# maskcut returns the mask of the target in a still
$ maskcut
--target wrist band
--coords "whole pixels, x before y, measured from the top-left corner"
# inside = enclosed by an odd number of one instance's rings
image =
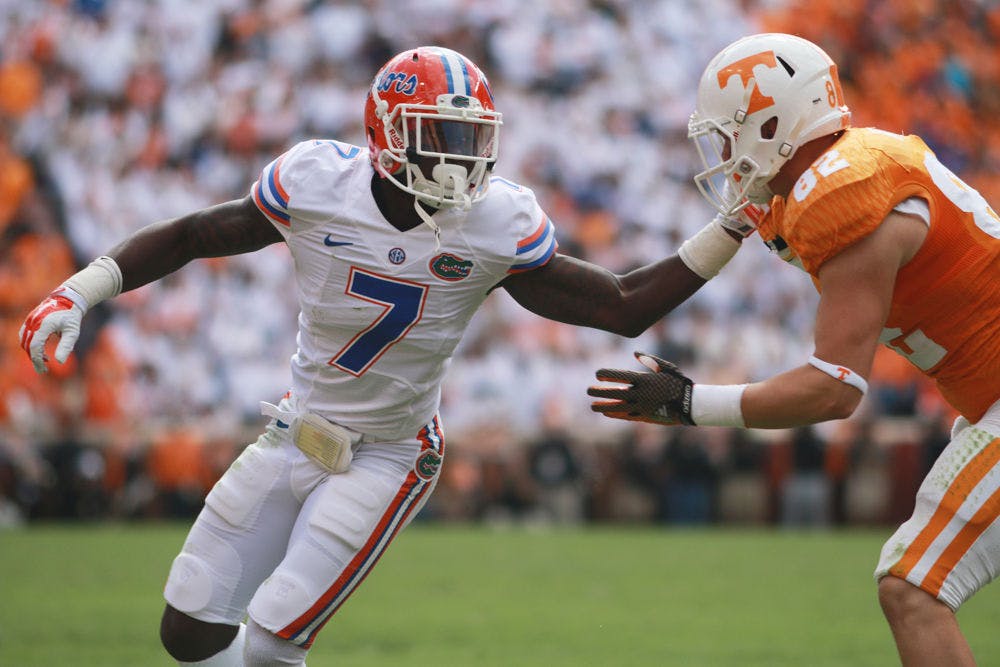
[[[101,256],[94,260],[89,265],[66,280],[62,285],[76,291],[86,302],[87,307],[83,307],[84,311],[102,301],[118,295],[121,291],[123,281],[121,271],[117,264],[111,257]]]
[[[694,384],[692,394],[691,417],[695,425],[702,426],[725,426],[746,428],[741,406],[742,395],[748,384],[730,385],[714,385]]]
[[[835,365],[817,358],[815,355],[809,357],[808,363],[819,370],[836,379],[860,390],[862,394],[866,393],[868,388],[868,384],[865,379],[845,366]]]
[[[68,299],[85,313],[89,310],[89,305],[86,299],[77,291],[65,284],[63,284],[51,294],[64,297]]]
[[[709,280],[717,274],[736,253],[740,247],[740,242],[730,236],[717,220],[713,220],[693,236],[685,241],[676,253],[690,270],[705,280]]]

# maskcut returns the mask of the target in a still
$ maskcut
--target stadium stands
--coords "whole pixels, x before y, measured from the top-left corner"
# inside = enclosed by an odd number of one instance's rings
[[[262,165],[297,140],[320,135],[361,143],[362,104],[371,74],[388,55],[419,42],[443,44],[466,52],[489,73],[505,124],[498,173],[533,188],[554,220],[562,250],[620,270],[670,253],[711,215],[690,182],[695,156],[684,135],[697,78],[711,54],[742,34],[767,30],[795,31],[821,44],[837,59],[856,123],[921,133],[948,163],[994,201],[1000,201],[1000,9],[976,2],[818,1],[557,2],[425,0],[405,3],[209,0],[133,3],[105,0],[0,2],[0,488],[1,517],[141,517],[191,513],[210,482],[262,426],[257,401],[278,398],[286,389],[296,310],[285,250],[280,244],[251,255],[195,263],[159,283],[126,294],[90,314],[74,361],[41,378],[17,346],[16,330],[32,305],[77,267],[145,224],[245,194]],[[449,469],[425,515],[443,519],[779,522],[786,483],[794,478],[793,433],[747,434],[707,429],[696,434],[638,429],[590,414],[585,390],[596,367],[626,364],[635,348],[677,359],[694,378],[715,382],[746,382],[799,363],[811,352],[811,315],[817,299],[804,279],[752,241],[727,269],[691,302],[635,341],[536,319],[498,292],[477,316],[446,383],[443,407],[450,448]],[[830,502],[822,521],[883,521],[895,516],[890,489],[913,481],[888,477],[888,457],[927,450],[948,413],[932,391],[907,368],[880,358],[867,407],[851,424],[816,429]],[[532,467],[534,451],[556,441],[568,444],[570,479],[548,480]],[[871,448],[873,425],[890,418],[917,427]],[[101,503],[50,502],[84,480]],[[685,448],[692,440],[702,454],[694,460]]]

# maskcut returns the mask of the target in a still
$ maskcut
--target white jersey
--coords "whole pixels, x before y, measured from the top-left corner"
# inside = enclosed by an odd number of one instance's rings
[[[348,428],[383,439],[410,438],[434,417],[440,402],[442,377],[471,318],[494,286],[509,274],[530,270],[546,264],[557,249],[553,226],[529,189],[494,176],[485,197],[466,211],[445,208],[433,216],[441,231],[439,248],[432,230],[424,223],[404,233],[397,230],[380,214],[369,185],[374,172],[366,149],[331,140],[303,141],[268,165],[250,191],[257,205],[284,237],[293,256],[299,306],[297,349],[291,360],[292,390],[301,407]]]

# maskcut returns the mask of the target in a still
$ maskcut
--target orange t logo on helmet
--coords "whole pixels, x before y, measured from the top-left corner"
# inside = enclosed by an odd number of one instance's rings
[[[724,89],[733,75],[739,75],[745,89],[753,75],[754,68],[759,65],[763,65],[769,68],[777,68],[778,64],[773,51],[766,51],[739,60],[721,69],[718,73],[718,82],[720,89]],[[762,109],[774,105],[774,99],[761,93],[758,86],[754,86],[746,113],[750,115]]]

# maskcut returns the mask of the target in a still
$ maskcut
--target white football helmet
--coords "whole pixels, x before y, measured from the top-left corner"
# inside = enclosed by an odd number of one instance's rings
[[[705,169],[695,176],[695,182],[706,199],[723,215],[731,217],[749,204],[767,204],[773,196],[768,184],[799,147],[811,140],[840,131],[850,126],[850,112],[844,101],[836,65],[822,49],[807,40],[789,34],[769,33],[745,37],[726,47],[710,61],[699,83],[696,110],[689,119],[688,135],[694,142]]]

